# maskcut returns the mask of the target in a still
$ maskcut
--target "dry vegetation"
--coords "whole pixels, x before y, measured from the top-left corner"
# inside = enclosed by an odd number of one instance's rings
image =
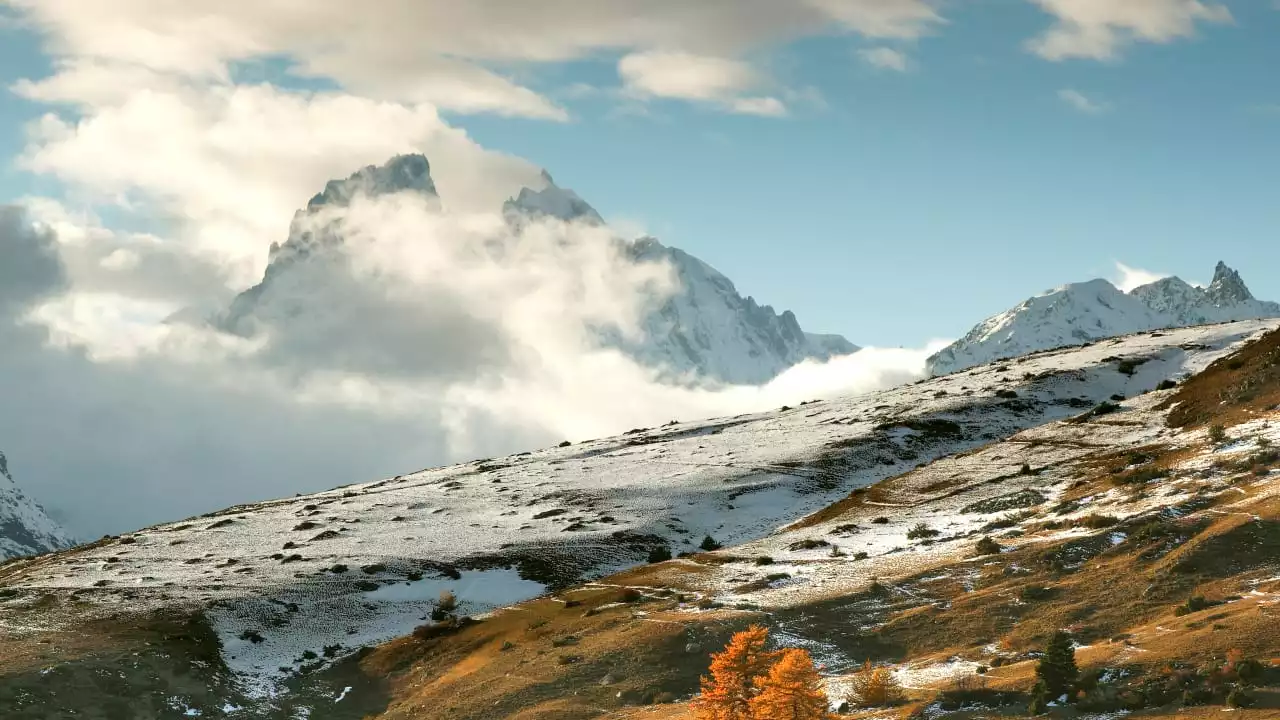
[[[430,644],[407,638],[379,649],[362,661],[365,672],[389,677],[395,690],[385,718],[683,718],[712,651],[733,631],[753,622],[794,629],[801,622],[852,659],[919,665],[960,657],[983,665],[983,674],[908,688],[902,703],[884,710],[849,710],[848,717],[974,717],[978,706],[1000,715],[1025,716],[1037,652],[1055,630],[1066,628],[1083,647],[1076,654],[1089,695],[1082,708],[1133,711],[1132,717],[1173,718],[1218,717],[1229,693],[1221,678],[1240,657],[1262,669],[1249,679],[1251,708],[1237,710],[1237,718],[1280,717],[1280,604],[1271,604],[1280,587],[1280,495],[1269,483],[1253,483],[1277,464],[1249,459],[1216,469],[1240,475],[1230,493],[1195,492],[1178,514],[1154,512],[1124,519],[1097,514],[1064,524],[1052,513],[1006,540],[1000,527],[990,532],[1005,552],[960,559],[840,597],[764,613],[719,609],[692,594],[717,567],[754,560],[729,549],[640,568],[604,582],[649,588],[639,602],[618,603],[615,589],[595,587],[526,604]],[[1271,415],[1280,396],[1280,333],[1273,333],[1180,386],[1168,401],[1171,427],[1227,426]],[[1202,449],[1163,443],[1084,454],[1058,469],[1076,478],[1058,502],[1069,503],[1116,488],[1139,497],[1159,488]],[[796,533],[830,522],[869,523],[889,504],[964,491],[963,479],[944,487],[922,487],[909,472],[858,493],[787,528]],[[1073,526],[1090,533],[1052,540]],[[555,640],[576,637],[571,646],[556,647]],[[566,609],[565,598],[582,603]]]

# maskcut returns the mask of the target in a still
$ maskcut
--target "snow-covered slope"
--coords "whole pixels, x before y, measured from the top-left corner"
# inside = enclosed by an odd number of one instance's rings
[[[961,339],[931,357],[928,364],[930,372],[935,375],[951,373],[981,364],[1043,350],[1090,342],[1099,339],[1148,330],[1275,317],[1280,317],[1280,304],[1255,300],[1236,271],[1219,262],[1209,288],[1197,288],[1173,276],[1137,288],[1126,294],[1102,279],[1063,286],[1028,300],[1016,307],[983,321]]]
[[[0,568],[0,582],[12,599],[0,601],[0,627],[21,627],[26,609],[43,595],[77,593],[78,602],[39,614],[43,627],[76,626],[91,617],[154,612],[157,608],[207,612],[231,669],[268,689],[329,647],[340,647],[339,657],[361,646],[406,634],[428,615],[440,590],[456,592],[467,614],[507,605],[535,594],[642,562],[655,547],[692,551],[707,534],[727,545],[755,540],[864,486],[938,458],[979,447],[1022,430],[1077,414],[1117,394],[1132,396],[1152,389],[1162,380],[1194,373],[1280,321],[1257,321],[1133,336],[1026,358],[1013,369],[991,366],[859,397],[810,403],[769,413],[640,430],[622,436],[421,472],[311,495],[242,506]],[[1119,371],[1116,357],[1135,360],[1134,372]]]
[[[761,306],[751,297],[743,298],[728,278],[697,258],[677,248],[667,246],[647,236],[629,244],[629,253],[638,261],[663,261],[673,268],[681,288],[644,319],[645,342],[633,343],[606,336],[605,341],[622,349],[649,366],[668,368],[671,376],[691,374],[697,378],[709,378],[737,384],[758,384],[768,381],[786,369],[805,360],[823,360],[856,352],[858,348],[841,336],[804,333],[791,310],[778,314],[769,306]]]
[[[9,471],[6,456],[0,452],[0,559],[39,554],[70,547],[75,543],[68,533],[48,516],[43,508],[24,494],[15,482]]]
[[[761,384],[803,360],[823,360],[859,350],[841,336],[805,334],[791,312],[778,313],[738,294],[730,280],[693,256],[648,238],[631,242],[616,240],[636,262],[669,262],[680,285],[671,298],[654,298],[653,309],[641,324],[647,335],[642,341],[626,341],[615,332],[598,332],[601,345],[620,348],[641,362],[662,371],[666,379]],[[342,245],[341,220],[316,228],[311,216],[322,209],[342,206],[359,193],[376,196],[400,192],[416,193],[438,202],[427,159],[420,155],[398,156],[382,167],[367,167],[346,180],[334,180],[296,216],[287,242],[271,247],[269,264],[262,282],[239,295],[215,324],[237,334],[252,335],[262,326],[280,326],[295,322],[303,315],[315,323],[316,315],[333,311],[315,300],[317,287],[340,290],[342,296],[358,299],[368,293],[346,272],[338,254],[327,251]],[[514,226],[545,218],[603,226],[602,216],[574,192],[557,186],[545,172],[541,189],[525,188],[502,207],[503,216]],[[335,326],[333,332],[346,334],[354,330]]]

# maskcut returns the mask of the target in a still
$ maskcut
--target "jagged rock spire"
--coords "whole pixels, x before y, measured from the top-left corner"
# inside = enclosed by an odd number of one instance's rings
[[[1213,280],[1206,290],[1206,295],[1210,301],[1219,306],[1228,305],[1244,302],[1255,299],[1241,278],[1238,272],[1219,261],[1216,267]]]

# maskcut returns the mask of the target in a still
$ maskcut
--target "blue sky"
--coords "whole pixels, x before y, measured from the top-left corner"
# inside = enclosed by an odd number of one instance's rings
[[[1280,63],[1280,13],[1262,2],[1227,2],[1233,22],[1199,22],[1186,37],[1124,43],[1111,59],[1039,57],[1025,45],[1050,25],[1051,16],[1031,2],[1004,1],[942,4],[946,23],[904,40],[823,31],[753,46],[743,55],[778,88],[787,88],[787,117],[746,116],[681,98],[619,98],[617,64],[621,51],[600,50],[561,62],[504,61],[487,65],[565,108],[569,121],[444,110],[446,118],[488,148],[515,154],[549,169],[561,185],[574,188],[609,218],[634,223],[711,263],[762,302],[794,310],[807,329],[842,333],[858,344],[918,346],[931,338],[958,336],[976,322],[1054,284],[1115,274],[1114,261],[1205,282],[1219,258],[1238,268],[1259,297],[1280,298],[1277,183],[1280,158],[1280,92],[1271,73]],[[27,122],[51,107],[6,93],[0,96],[0,200],[60,193],[58,179],[15,169]],[[49,75],[52,62],[34,28],[0,28],[0,73],[5,84]],[[284,61],[239,74],[242,80],[270,80],[285,88],[344,87],[340,80],[300,82],[280,72]],[[858,52],[877,47],[895,48],[907,57],[906,71],[872,66]],[[1063,96],[1069,90],[1093,106],[1077,107]]]

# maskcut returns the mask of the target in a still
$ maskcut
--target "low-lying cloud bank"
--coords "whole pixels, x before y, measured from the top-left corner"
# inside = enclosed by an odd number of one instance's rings
[[[511,226],[497,213],[451,213],[404,195],[360,201],[315,223],[341,223],[344,243],[293,268],[262,297],[253,314],[254,332],[236,335],[202,323],[162,321],[175,307],[147,304],[111,292],[77,290],[55,250],[74,258],[81,248],[9,210],[0,242],[0,264],[10,267],[42,257],[45,281],[9,303],[0,370],[0,432],[21,481],[80,534],[88,536],[125,530],[234,504],[368,480],[439,464],[615,434],[633,427],[765,410],[816,398],[873,390],[920,378],[930,350],[867,350],[826,363],[803,363],[759,387],[663,384],[652,369],[597,341],[603,329],[635,337],[642,315],[677,289],[670,267],[628,259],[624,244],[605,229],[550,220]]]

